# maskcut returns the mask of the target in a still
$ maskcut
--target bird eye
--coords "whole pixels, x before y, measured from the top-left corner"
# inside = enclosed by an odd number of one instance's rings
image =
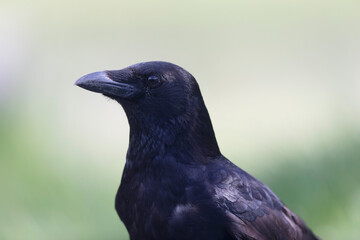
[[[161,82],[159,78],[156,76],[151,76],[149,77],[148,78],[148,83],[149,87],[153,88],[159,86]]]

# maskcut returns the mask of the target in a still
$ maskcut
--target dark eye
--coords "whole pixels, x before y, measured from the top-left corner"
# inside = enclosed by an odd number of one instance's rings
[[[148,77],[148,83],[149,87],[153,88],[159,86],[161,82],[159,78],[160,77],[155,76],[152,76]]]

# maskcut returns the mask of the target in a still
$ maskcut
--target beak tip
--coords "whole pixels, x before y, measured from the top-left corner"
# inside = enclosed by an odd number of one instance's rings
[[[85,87],[92,84],[91,83],[100,79],[108,79],[106,72],[102,71],[98,72],[96,72],[85,75],[78,79],[74,84],[75,85],[83,88],[87,88]]]
[[[84,86],[84,84],[86,81],[86,76],[84,76],[75,81],[74,85],[81,87],[83,84]]]

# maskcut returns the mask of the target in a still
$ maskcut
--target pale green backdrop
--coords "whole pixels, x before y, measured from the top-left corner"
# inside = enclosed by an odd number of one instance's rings
[[[63,240],[128,239],[127,232],[114,211],[114,199],[124,163],[129,132],[126,118],[120,106],[99,95],[73,86],[74,81],[84,74],[105,69],[119,69],[141,61],[160,60],[176,63],[191,72],[197,79],[212,118],[219,144],[224,155],[271,187],[288,206],[305,220],[315,233],[325,239],[359,239],[360,211],[360,1],[206,1],[202,0],[182,1],[104,1],[36,0],[31,1],[1,0],[0,5],[0,240]]]

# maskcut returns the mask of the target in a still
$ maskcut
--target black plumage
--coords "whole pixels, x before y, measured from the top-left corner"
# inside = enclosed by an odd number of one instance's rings
[[[116,197],[116,211],[128,230],[131,240],[160,240],[164,239],[185,240],[192,240],[269,239],[302,239],[306,240],[317,239],[300,218],[290,211],[268,187],[232,163],[220,153],[210,119],[197,83],[192,75],[180,67],[166,62],[147,62],[137,64],[121,70],[98,72],[86,75],[77,81],[76,85],[94,92],[98,92],[119,102],[125,110],[130,126],[130,142],[122,178]]]

